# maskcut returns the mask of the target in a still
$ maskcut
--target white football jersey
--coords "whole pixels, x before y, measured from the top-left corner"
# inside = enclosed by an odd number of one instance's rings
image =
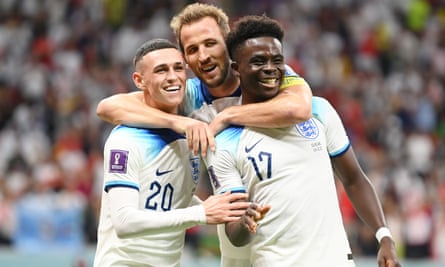
[[[240,104],[241,89],[239,86],[231,95],[221,98],[217,98],[211,95],[208,88],[206,86],[202,81],[195,77],[187,80],[187,86],[186,95],[180,109],[182,114],[196,119],[210,123],[218,113],[227,107]],[[241,248],[233,246],[227,238],[223,225],[218,225],[217,228],[220,245],[221,259],[221,267],[250,267],[249,258],[249,248],[248,246]],[[286,71],[281,88],[285,88],[289,86],[300,84],[306,84],[305,80],[296,73],[286,64]]]
[[[139,209],[155,211],[150,216],[177,209],[188,207],[193,197],[198,178],[199,158],[192,155],[187,146],[186,138],[168,129],[148,129],[117,126],[111,133],[105,145],[104,152],[104,190],[102,197],[101,215],[98,230],[98,242],[94,266],[179,266],[184,241],[185,229],[176,228],[152,231],[128,238],[119,238],[113,226],[109,212],[110,201],[108,197],[108,191],[115,187],[124,187],[139,191]]]
[[[317,267],[334,266],[339,267],[354,266],[350,249],[340,211],[330,157],[344,153],[351,146],[339,116],[327,100],[314,96],[312,107],[314,117],[293,127],[274,129],[267,129],[247,127],[230,127],[221,132],[216,138],[216,152],[208,154],[207,163],[212,185],[216,193],[245,191],[249,193],[250,201],[271,205],[271,209],[260,222],[251,245],[250,259],[253,266],[282,266]],[[243,256],[248,248],[244,250],[231,246]]]

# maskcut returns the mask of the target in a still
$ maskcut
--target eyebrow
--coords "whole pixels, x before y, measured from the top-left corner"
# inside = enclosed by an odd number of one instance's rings
[[[163,68],[167,67],[167,68],[171,65],[168,63],[161,63],[161,64],[154,66],[153,70],[154,69]],[[185,63],[182,61],[178,61],[171,64],[173,66],[179,66],[177,65],[185,66]]]

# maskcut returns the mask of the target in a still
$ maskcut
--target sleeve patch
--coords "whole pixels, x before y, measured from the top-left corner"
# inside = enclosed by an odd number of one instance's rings
[[[109,172],[112,173],[127,173],[127,171],[128,151],[120,150],[112,150],[110,151]]]

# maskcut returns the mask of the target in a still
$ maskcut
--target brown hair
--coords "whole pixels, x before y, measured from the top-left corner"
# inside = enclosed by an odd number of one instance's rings
[[[186,6],[181,12],[172,18],[170,25],[177,39],[179,45],[182,52],[184,52],[183,46],[181,42],[180,37],[181,30],[184,25],[187,25],[206,17],[212,17],[218,24],[222,34],[225,39],[230,30],[228,17],[224,11],[218,7],[210,4],[196,3]]]
[[[168,40],[159,38],[157,38],[145,42],[137,49],[136,54],[133,59],[133,64],[135,68],[142,58],[147,54],[153,51],[162,49],[171,48],[177,49],[177,47],[175,44]]]

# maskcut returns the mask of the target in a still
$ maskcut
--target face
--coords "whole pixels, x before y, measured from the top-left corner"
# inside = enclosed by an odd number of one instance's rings
[[[133,81],[138,88],[144,91],[144,95],[148,105],[170,113],[177,113],[177,107],[182,102],[184,95],[186,76],[185,64],[182,55],[177,49],[171,48],[157,50],[147,53],[137,65],[136,70],[133,74]]]
[[[184,48],[184,56],[187,63],[196,76],[210,88],[219,86],[223,84],[227,77],[230,69],[230,61],[225,44],[224,38],[218,25],[214,19],[210,17],[204,17],[202,19],[182,27],[180,35],[181,42]]]
[[[234,62],[232,66],[239,75],[242,89],[243,103],[251,103],[264,101],[273,97],[279,93],[281,81],[285,73],[284,61],[281,42],[275,38],[269,37],[260,37],[246,40],[236,51],[234,55]]]

